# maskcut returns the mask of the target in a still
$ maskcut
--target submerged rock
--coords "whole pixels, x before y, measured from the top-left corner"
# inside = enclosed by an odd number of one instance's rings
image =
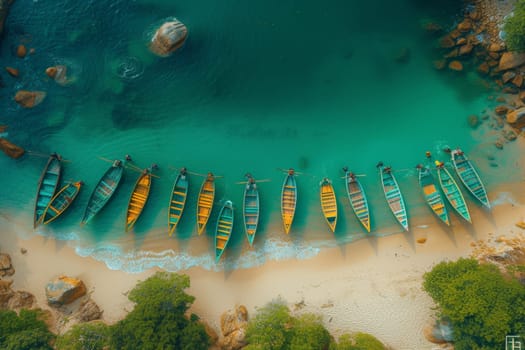
[[[510,112],[506,115],[506,119],[509,124],[515,128],[520,129],[524,127],[525,127],[525,107],[521,107],[523,108],[520,108]]]
[[[56,66],[48,67],[45,72],[45,73],[57,83],[63,86],[67,85],[72,82],[71,81],[67,76],[67,67],[64,65],[58,65]]]
[[[12,276],[15,272],[15,271],[12,265],[11,258],[8,254],[0,253],[0,277],[8,276]]]
[[[478,116],[474,115],[470,115],[467,120],[470,127],[475,128],[479,126],[480,122],[480,120]]]
[[[0,138],[0,148],[5,154],[14,159],[20,158],[25,152],[26,151],[22,148],[12,143],[6,139],[4,138]]]
[[[448,66],[450,70],[458,71],[462,71],[463,70],[463,66],[461,62],[456,60],[452,61],[451,61]]]
[[[86,288],[84,284],[81,280],[74,278],[61,275],[53,281],[48,282],[45,289],[48,303],[51,304],[65,305],[70,303],[82,296],[86,294]]]
[[[150,50],[154,53],[162,57],[168,56],[175,51],[181,47],[184,43],[187,37],[188,31],[186,26],[182,23],[177,20],[163,23],[161,26],[156,32],[154,36],[150,45]]]
[[[19,58],[24,58],[27,54],[27,49],[24,45],[20,45],[17,47],[16,54]]]
[[[10,75],[13,77],[18,77],[19,75],[19,70],[15,68],[11,67],[5,67],[5,69],[8,73]]]
[[[3,32],[3,31],[5,20],[8,14],[10,5],[12,4],[14,0],[0,0],[0,36]]]
[[[46,92],[40,91],[33,91],[19,90],[16,94],[14,98],[16,102],[20,105],[25,108],[32,108],[39,104],[43,101],[46,96]]]

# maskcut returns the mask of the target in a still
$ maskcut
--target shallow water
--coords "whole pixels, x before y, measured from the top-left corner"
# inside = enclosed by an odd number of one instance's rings
[[[261,264],[268,259],[305,258],[315,255],[321,248],[366,237],[347,202],[341,168],[346,165],[361,176],[372,210],[372,235],[381,236],[401,231],[383,199],[375,166],[380,159],[393,167],[407,202],[410,217],[419,225],[436,225],[419,192],[414,166],[424,160],[424,152],[430,150],[437,158],[447,159],[440,151],[446,145],[462,147],[476,162],[489,190],[502,182],[516,181],[518,174],[512,171],[512,151],[497,156],[498,169],[490,167],[487,157],[497,153],[492,143],[498,137],[485,125],[474,131],[467,125],[467,115],[480,114],[494,104],[486,99],[489,92],[476,75],[439,72],[432,67],[436,42],[421,30],[421,22],[432,16],[450,26],[454,21],[455,5],[422,5],[414,0],[371,2],[332,0],[320,6],[317,1],[248,3],[240,1],[70,1],[16,0],[8,19],[0,60],[3,65],[21,69],[21,78],[4,77],[5,86],[0,92],[4,110],[0,124],[8,124],[10,140],[42,155],[57,151],[70,161],[65,164],[64,181],[82,179],[86,184],[73,207],[51,226],[38,228],[37,233],[69,240],[80,255],[91,255],[106,262],[109,267],[137,272],[155,265],[174,271],[194,266],[217,269],[248,267]],[[131,190],[138,173],[129,170],[115,196],[93,221],[81,229],[78,224],[92,189],[110,164],[99,158],[119,158],[130,153],[139,168],[155,163],[160,165],[147,206],[131,234],[124,233],[125,212]],[[212,171],[223,178],[217,179],[216,204],[205,235],[197,237],[195,218],[197,193],[204,178],[192,174],[190,181],[190,195],[182,221],[173,237],[167,238],[167,206],[176,168],[184,166],[196,173]],[[1,212],[20,217],[30,225],[36,184],[47,159],[28,155],[17,162],[0,156]],[[261,221],[254,248],[247,247],[241,217],[243,186],[238,183],[248,171],[261,181]],[[176,17],[190,28],[186,45],[169,58],[159,58],[149,52],[146,44],[157,27],[165,20]],[[213,264],[213,232],[221,201],[231,198],[236,210],[234,233],[221,265]],[[298,176],[299,200],[291,235],[285,236],[281,227],[279,197],[285,169],[293,167],[304,174]],[[340,214],[336,236],[330,233],[321,215],[318,200],[318,182],[326,175],[334,181]],[[11,100],[18,89],[47,91],[45,102],[31,110],[23,110]],[[66,64],[71,84],[62,87],[45,77],[45,67],[57,64]],[[20,60],[12,54],[19,43],[35,48],[35,54]],[[405,63],[395,59],[405,48],[410,53]]]

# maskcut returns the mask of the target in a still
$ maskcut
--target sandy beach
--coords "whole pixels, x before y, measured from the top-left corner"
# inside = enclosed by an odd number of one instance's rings
[[[440,261],[471,255],[473,242],[480,240],[493,241],[500,235],[510,237],[523,231],[514,225],[525,217],[525,208],[514,204],[524,191],[514,183],[505,188],[498,188],[496,193],[512,193],[511,199],[491,198],[496,206],[489,212],[471,204],[474,225],[465,224],[453,215],[451,228],[442,227],[435,219],[435,226],[418,227],[417,218],[412,221],[413,231],[382,237],[372,237],[334,248],[322,250],[316,257],[306,260],[271,261],[260,267],[230,271],[214,272],[196,268],[181,272],[191,276],[191,288],[187,291],[197,298],[191,309],[219,331],[220,314],[240,304],[245,305],[252,314],[256,309],[276,297],[281,297],[299,312],[312,312],[321,314],[328,329],[336,336],[346,332],[364,331],[372,334],[394,349],[431,349],[436,346],[424,339],[422,331],[432,315],[432,299],[421,289],[422,275]],[[78,256],[65,242],[38,236],[22,240],[16,232],[23,229],[20,224],[2,215],[0,222],[3,228],[0,251],[11,254],[15,270],[13,289],[29,291],[35,295],[39,306],[46,308],[44,285],[59,273],[81,278],[85,283],[94,300],[104,311],[103,319],[111,324],[123,317],[132,307],[125,294],[139,281],[155,273],[154,269],[136,275],[108,269],[103,262]],[[422,238],[426,238],[426,243],[417,243]],[[21,254],[21,248],[27,249],[27,253]]]

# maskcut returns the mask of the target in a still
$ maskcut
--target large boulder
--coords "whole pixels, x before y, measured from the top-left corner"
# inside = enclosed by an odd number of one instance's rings
[[[6,139],[2,138],[0,138],[0,148],[4,153],[10,157],[15,159],[19,158],[25,153],[24,149],[12,143]]]
[[[248,320],[248,313],[246,307],[242,305],[235,307],[235,310],[229,310],[221,315],[221,325],[222,337],[218,343],[219,347],[224,350],[235,350],[240,349],[247,344],[245,337]]]
[[[525,53],[521,52],[520,53],[516,52],[512,52],[510,51],[502,54],[498,65],[498,69],[501,71],[515,68],[525,64]]]
[[[28,292],[24,291],[15,291],[14,293],[9,300],[7,304],[7,308],[12,310],[29,309],[32,307],[35,302],[35,298],[34,295]]]
[[[11,258],[8,254],[2,253],[0,253],[0,277],[8,276],[12,276],[15,272],[15,271],[12,265]]]
[[[80,297],[86,294],[86,288],[84,284],[80,279],[74,278],[62,275],[52,281],[48,282],[45,288],[47,300],[49,304],[54,305],[63,305],[68,304],[74,301]]]
[[[103,311],[100,308],[90,297],[82,302],[78,311],[78,316],[77,316],[80,321],[85,322],[101,319]]]
[[[34,91],[20,90],[15,94],[14,100],[20,105],[25,108],[32,108],[41,103],[44,99],[46,95],[46,92],[40,91]]]
[[[5,280],[0,279],[0,309],[4,309],[7,308],[8,303],[11,298],[15,293],[11,288],[13,281]]]
[[[10,5],[12,4],[14,0],[0,0],[0,36],[3,32],[3,31],[5,20],[8,14]]]
[[[525,127],[525,107],[521,107],[521,108],[511,111],[506,115],[506,119],[509,124],[515,128],[520,129],[524,127]]]
[[[177,20],[167,22],[162,24],[155,34],[150,45],[150,50],[159,56],[164,57],[168,56],[175,51],[181,47],[184,43],[186,39],[188,32],[187,27],[182,23]]]

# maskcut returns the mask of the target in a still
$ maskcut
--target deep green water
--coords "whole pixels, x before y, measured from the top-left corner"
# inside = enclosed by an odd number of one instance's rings
[[[430,17],[451,26],[459,10],[453,2],[424,2],[412,0],[364,2],[351,0],[309,1],[126,1],[43,1],[17,0],[12,7],[1,49],[0,63],[21,69],[21,78],[15,79],[3,74],[4,88],[0,89],[1,123],[9,125],[9,138],[27,149],[45,154],[55,151],[71,161],[65,164],[64,180],[83,180],[87,184],[68,213],[48,227],[39,228],[36,233],[69,240],[80,255],[92,255],[112,267],[136,272],[156,265],[173,271],[197,265],[209,269],[220,268],[213,265],[213,230],[222,199],[232,199],[237,210],[234,234],[223,260],[232,268],[255,266],[269,259],[303,258],[315,255],[322,247],[342,244],[365,237],[345,197],[341,168],[345,165],[362,176],[372,210],[372,235],[378,236],[400,232],[380,189],[375,164],[380,160],[394,167],[411,215],[420,226],[436,225],[419,192],[413,167],[423,160],[426,149],[445,159],[440,151],[445,145],[460,146],[477,162],[489,191],[504,182],[516,180],[517,173],[502,170],[513,167],[510,152],[496,159],[499,168],[489,167],[487,157],[497,152],[491,143],[497,138],[485,125],[473,131],[466,122],[468,114],[481,114],[489,107],[488,92],[475,74],[454,74],[436,71],[431,64],[436,57],[435,40],[421,30],[421,22]],[[92,189],[109,165],[98,157],[117,158],[130,153],[139,167],[160,164],[149,201],[132,234],[124,233],[124,219],[129,193],[138,174],[129,170],[117,194],[98,216],[83,229],[78,224]],[[17,162],[0,156],[1,213],[27,223],[27,228],[17,229],[20,235],[30,235],[35,188],[46,158],[28,155]],[[203,178],[192,175],[189,201],[180,226],[172,238],[167,238],[167,206],[175,170],[183,166],[196,173],[212,172],[223,177],[217,180],[216,205],[205,236],[197,237],[195,225],[196,197]],[[246,172],[271,181],[261,183],[261,222],[254,249],[248,249],[241,218],[243,185],[236,184]],[[190,28],[186,46],[169,58],[159,58],[148,52],[147,43],[157,27],[164,21],[175,16]],[[293,167],[305,174],[298,176],[299,202],[291,236],[284,236],[280,219],[279,195],[284,174],[277,169]],[[340,216],[335,238],[326,228],[318,203],[318,182],[325,176],[332,178],[337,192]],[[47,91],[45,102],[30,111],[19,108],[12,99],[18,89]],[[45,67],[64,63],[74,83],[63,88],[45,76]],[[35,54],[20,60],[13,54],[19,43],[35,48]],[[405,63],[395,59],[404,48],[410,51]]]

